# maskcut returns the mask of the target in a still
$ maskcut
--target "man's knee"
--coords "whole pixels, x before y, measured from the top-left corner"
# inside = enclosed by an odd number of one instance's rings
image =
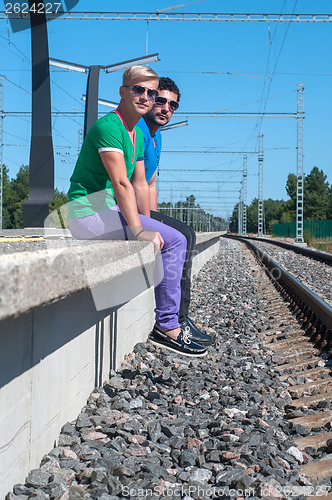
[[[185,230],[184,228],[183,233],[185,236],[188,244],[188,248],[193,248],[196,244],[196,234],[194,230],[189,226],[186,226],[185,224]]]
[[[185,235],[179,231],[175,229],[174,228],[172,232],[173,238],[173,242],[176,246],[180,248],[185,249],[187,248],[187,239]]]

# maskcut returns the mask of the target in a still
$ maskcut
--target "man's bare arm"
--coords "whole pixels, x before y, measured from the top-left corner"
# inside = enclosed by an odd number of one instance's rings
[[[150,207],[149,188],[146,179],[145,175],[144,160],[141,161],[137,161],[135,167],[134,171],[130,180],[135,192],[136,199],[138,212],[143,215],[150,217]]]
[[[151,241],[154,243],[156,251],[162,248],[164,243],[162,238],[159,232],[155,233],[150,231],[147,231],[142,227],[137,209],[136,198],[134,189],[131,183],[127,177],[125,162],[122,153],[105,151],[100,153],[104,166],[110,178],[115,195],[117,203],[123,216],[134,235],[134,236],[139,235],[138,240]]]
[[[157,211],[157,192],[156,179],[155,181],[156,176],[156,172],[155,172],[152,177],[148,184],[150,195],[150,209],[154,211]]]

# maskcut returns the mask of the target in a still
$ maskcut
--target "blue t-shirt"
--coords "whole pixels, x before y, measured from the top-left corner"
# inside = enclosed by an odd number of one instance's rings
[[[149,129],[143,117],[137,122],[137,126],[142,130],[144,138],[144,160],[146,181],[149,182],[157,168],[159,163],[162,144],[161,134],[159,130],[157,130],[153,139]]]

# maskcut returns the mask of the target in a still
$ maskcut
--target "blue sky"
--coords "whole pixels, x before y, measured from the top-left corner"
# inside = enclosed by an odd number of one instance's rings
[[[96,64],[105,65],[142,56],[147,53],[159,53],[160,61],[150,65],[161,76],[169,76],[177,82],[182,94],[179,112],[212,112],[216,111],[257,112],[295,112],[297,103],[297,85],[305,85],[304,168],[306,174],[316,165],[328,175],[328,182],[332,184],[331,152],[331,111],[332,69],[331,65],[332,23],[217,22],[143,21],[71,21],[59,19],[48,23],[50,56],[88,65]],[[258,132],[264,133],[264,198],[286,199],[285,183],[290,172],[296,173],[296,118],[218,118],[188,117],[188,126],[164,132],[159,181],[160,201],[178,201],[193,193],[202,207],[219,216],[228,216],[238,201],[243,161],[242,151],[248,151],[248,204],[257,194],[257,154],[249,153],[257,150]],[[13,33],[7,20],[0,20],[0,74],[5,76],[4,107],[5,111],[31,111],[30,30]],[[202,0],[168,12],[269,13],[332,13],[330,0],[290,0],[250,1],[242,1]],[[77,155],[78,134],[83,125],[83,118],[53,117],[53,139],[55,151],[55,186],[66,192]],[[4,162],[9,168],[11,177],[15,176],[20,166],[29,163],[30,117],[9,117],[4,118]],[[81,99],[86,90],[87,75],[51,68],[53,110],[61,111],[82,111],[85,104]],[[118,2],[107,0],[80,0],[74,11],[130,11],[153,12],[180,4],[179,0],[149,0]],[[117,100],[122,72],[107,74],[101,71],[99,94],[104,99]],[[225,151],[234,154],[197,154],[203,151]],[[187,155],[170,153],[166,151],[186,151]],[[175,114],[171,122],[185,120]],[[100,105],[100,111],[106,112],[110,109]]]

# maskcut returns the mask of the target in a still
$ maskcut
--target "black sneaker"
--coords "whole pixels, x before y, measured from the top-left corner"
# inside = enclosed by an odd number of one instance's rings
[[[194,322],[187,316],[186,315],[186,319],[181,323],[181,328],[184,330],[189,329],[190,333],[191,339],[193,342],[203,346],[209,346],[215,343],[215,337],[207,334],[198,329]]]
[[[155,326],[149,337],[149,342],[156,346],[165,348],[177,353],[192,357],[204,357],[207,353],[207,349],[197,344],[191,340],[191,336],[188,332],[181,329],[181,331],[177,339],[175,340],[170,337],[165,333],[160,330]]]

